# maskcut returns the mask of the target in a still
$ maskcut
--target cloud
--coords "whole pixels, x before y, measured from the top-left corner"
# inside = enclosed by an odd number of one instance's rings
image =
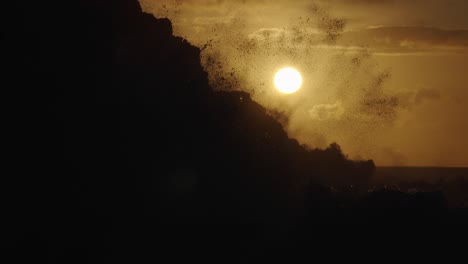
[[[344,107],[343,107],[341,102],[337,102],[334,104],[323,104],[315,105],[309,112],[311,118],[313,119],[322,121],[331,119],[338,120],[341,118],[344,112]]]
[[[433,89],[424,88],[419,90],[418,91],[415,96],[415,98],[414,100],[416,104],[420,104],[428,100],[435,100],[440,99],[441,95],[439,90]]]
[[[290,34],[287,30],[278,28],[262,28],[250,34],[249,35],[248,37],[255,40],[260,41],[267,41],[272,38],[277,39],[283,38]]]
[[[396,150],[388,147],[382,149],[380,154],[386,161],[387,159],[387,164],[383,164],[381,165],[392,166],[407,166],[408,162],[408,160],[406,156],[399,151]]]
[[[385,54],[397,54],[443,52],[468,52],[468,30],[452,30],[443,28],[446,20],[452,20],[459,16],[456,10],[464,7],[468,8],[468,1],[449,0],[450,4],[442,4],[438,1],[426,1],[418,0],[412,1],[390,0],[315,0],[281,1],[255,0],[235,0],[231,1],[215,0],[165,0],[161,1],[149,0],[141,0],[145,10],[161,17],[170,17],[174,24],[175,32],[182,36],[188,36],[191,42],[201,45],[210,39],[213,27],[218,24],[229,24],[232,19],[239,18],[245,23],[246,35],[262,28],[274,28],[288,30],[286,34],[300,36],[295,39],[301,43],[305,31],[308,38],[319,38],[324,43],[308,43],[308,45],[321,44],[337,45],[348,47],[365,46],[373,52]],[[444,16],[448,18],[426,24],[430,26],[422,26],[416,21],[431,21],[435,17],[414,17],[431,12],[419,12],[422,6],[430,10],[444,10]],[[284,28],[294,18],[300,18],[294,27]],[[352,30],[345,31],[345,26],[350,25]],[[447,10],[449,5],[456,6]],[[372,27],[377,24],[382,26]],[[387,18],[392,20],[381,20]]]
[[[441,99],[442,96],[440,90],[434,88],[430,88],[422,87],[423,88],[418,88],[413,91],[399,94],[398,97],[398,101],[402,108],[409,109],[409,110],[413,109],[413,107],[419,106],[429,101],[435,101]]]
[[[377,27],[370,27],[366,29],[345,32],[339,40],[339,44],[347,46],[366,46],[375,52],[401,53],[418,52],[468,52],[468,30],[448,30],[430,27],[391,27],[379,26]]]
[[[356,31],[348,31],[344,32],[342,29],[334,27],[333,19],[320,22],[314,25],[304,26],[306,20],[303,19],[298,22],[298,27],[282,28],[263,28],[249,34],[249,38],[259,41],[266,42],[277,42],[282,41],[295,42],[296,45],[306,45],[310,48],[345,50],[362,50],[367,49],[374,53],[383,54],[436,53],[440,52],[451,53],[468,53],[468,30],[445,30],[436,28],[416,27],[392,27],[378,26]]]

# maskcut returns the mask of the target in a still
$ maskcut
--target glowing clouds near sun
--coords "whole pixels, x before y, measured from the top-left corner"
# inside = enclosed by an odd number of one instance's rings
[[[300,89],[302,85],[303,80],[301,75],[296,69],[292,68],[283,68],[277,72],[274,78],[274,83],[276,88],[282,93],[286,94],[290,94],[294,93]]]

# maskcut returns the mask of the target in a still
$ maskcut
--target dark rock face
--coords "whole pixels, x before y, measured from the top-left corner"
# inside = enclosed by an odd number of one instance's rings
[[[347,160],[336,144],[325,150],[308,150],[289,138],[279,123],[245,92],[213,92],[200,62],[200,50],[181,38],[173,36],[171,22],[142,12],[137,0],[101,1],[76,1],[19,4],[11,11],[18,16],[9,27],[3,44],[8,53],[5,63],[9,68],[5,77],[19,116],[14,122],[12,133],[17,143],[12,149],[12,164],[16,174],[8,180],[6,196],[15,199],[7,209],[11,212],[11,246],[18,242],[19,248],[40,244],[53,249],[49,257],[58,262],[74,260],[81,264],[83,259],[108,256],[118,259],[122,256],[118,249],[124,248],[130,259],[150,257],[140,251],[157,246],[155,237],[172,232],[172,237],[186,229],[170,228],[166,224],[236,224],[243,239],[254,239],[267,225],[287,221],[298,193],[309,181],[320,182],[330,179],[341,181],[347,177],[368,177],[374,168],[373,162],[360,163]],[[210,227],[204,234],[217,234],[216,228]],[[103,247],[109,250],[92,250]]]

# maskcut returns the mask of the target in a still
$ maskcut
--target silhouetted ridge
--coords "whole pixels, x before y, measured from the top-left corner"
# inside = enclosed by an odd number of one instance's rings
[[[18,197],[11,209],[13,229],[10,234],[22,249],[46,244],[52,249],[54,261],[61,263],[73,261],[82,263],[88,258],[112,256],[115,260],[128,260],[130,264],[154,255],[147,248],[161,248],[157,240],[167,233],[174,238],[185,229],[171,228],[167,224],[235,224],[243,227],[219,232],[213,226],[204,231],[204,235],[214,238],[238,236],[241,241],[257,241],[281,231],[270,226],[277,224],[289,225],[305,203],[308,213],[334,217],[336,196],[327,185],[342,186],[367,180],[374,168],[373,161],[357,162],[348,160],[336,143],[324,150],[310,150],[288,137],[282,126],[245,92],[214,92],[200,63],[200,49],[191,45],[181,37],[174,37],[169,19],[160,19],[142,12],[137,0],[64,2],[67,7],[46,3],[27,5],[19,4],[17,22],[10,27],[6,40],[14,91],[22,123],[16,127],[19,139],[15,149],[22,158],[15,166],[19,177],[9,178],[7,196]],[[329,210],[315,211],[317,205],[334,208]],[[32,89],[28,96],[21,94]],[[84,246],[88,251],[80,252]]]

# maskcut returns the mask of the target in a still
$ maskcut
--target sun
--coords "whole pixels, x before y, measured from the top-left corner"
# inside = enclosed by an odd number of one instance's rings
[[[277,89],[282,93],[287,94],[291,94],[296,92],[301,88],[302,84],[302,77],[300,73],[296,69],[288,67],[289,68],[284,68],[278,71],[275,76],[274,78],[274,82]]]

